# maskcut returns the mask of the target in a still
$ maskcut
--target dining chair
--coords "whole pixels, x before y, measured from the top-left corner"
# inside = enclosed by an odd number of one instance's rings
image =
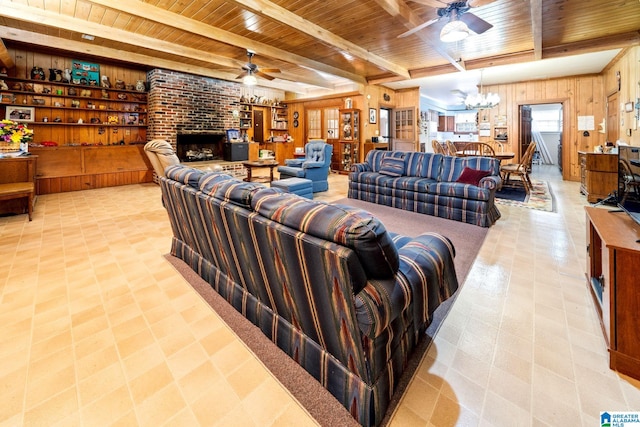
[[[629,193],[635,193],[636,198],[640,196],[640,175],[633,172],[629,163],[626,159],[620,157],[618,170],[619,176],[619,182],[624,184],[624,194],[618,196],[620,200],[618,201],[622,204]]]
[[[453,142],[449,140],[446,140],[445,144],[446,144],[448,150],[448,154],[451,156],[457,156],[457,148]]]
[[[440,142],[436,140],[432,140],[432,146],[434,153],[442,154],[446,155],[447,154],[443,146]]]
[[[500,170],[504,184],[508,184],[511,175],[516,175],[520,177],[527,194],[529,194],[533,187],[532,182],[529,176],[529,170],[531,159],[536,148],[536,143],[532,141],[518,163],[512,163],[501,165]]]

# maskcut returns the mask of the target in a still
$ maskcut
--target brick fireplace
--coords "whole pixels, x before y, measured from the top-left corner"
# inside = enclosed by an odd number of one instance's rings
[[[147,133],[149,139],[163,139],[172,144],[179,158],[187,160],[187,151],[192,150],[205,151],[204,156],[208,156],[208,150],[212,150],[214,157],[222,159],[222,144],[225,139],[225,129],[238,129],[239,120],[233,117],[233,111],[238,110],[242,86],[237,83],[161,69],[154,69],[148,73],[147,78],[150,84],[150,89],[148,98],[149,118]],[[179,134],[182,144],[178,145]]]

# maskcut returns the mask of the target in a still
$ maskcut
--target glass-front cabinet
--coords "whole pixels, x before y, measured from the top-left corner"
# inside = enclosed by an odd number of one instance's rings
[[[338,157],[339,161],[338,168],[338,172],[346,174],[350,172],[351,164],[359,162],[360,130],[360,110],[356,109],[341,109],[339,112],[340,119],[339,132],[339,150]]]

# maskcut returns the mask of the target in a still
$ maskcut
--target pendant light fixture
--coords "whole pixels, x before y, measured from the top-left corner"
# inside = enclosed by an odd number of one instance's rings
[[[243,77],[243,84],[249,86],[253,86],[257,84],[257,79],[253,74],[249,73],[247,75]]]
[[[459,20],[459,17],[457,9],[452,9],[450,17],[449,22],[443,26],[440,35],[440,40],[447,43],[460,41],[464,39],[470,35],[470,31],[468,27],[464,22]]]

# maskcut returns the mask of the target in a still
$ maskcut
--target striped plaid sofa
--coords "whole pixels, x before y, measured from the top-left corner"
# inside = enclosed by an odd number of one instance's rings
[[[260,184],[240,181],[222,173],[204,172],[181,165],[168,167],[160,182],[164,206],[168,212],[173,233],[171,254],[182,259],[232,305],[333,394],[350,412],[357,421],[366,426],[379,424],[411,353],[421,339],[435,309],[455,292],[458,286],[453,264],[454,248],[448,239],[436,233],[426,233],[413,239],[387,232],[382,223],[363,210],[311,200]]]
[[[495,193],[502,183],[500,175],[500,161],[494,158],[484,157],[457,157],[431,153],[372,150],[367,153],[365,162],[352,165],[349,177],[348,197],[407,210],[459,221],[489,228],[501,215],[495,204]],[[490,175],[481,179],[478,185],[457,182],[466,167],[476,171],[487,171]]]

